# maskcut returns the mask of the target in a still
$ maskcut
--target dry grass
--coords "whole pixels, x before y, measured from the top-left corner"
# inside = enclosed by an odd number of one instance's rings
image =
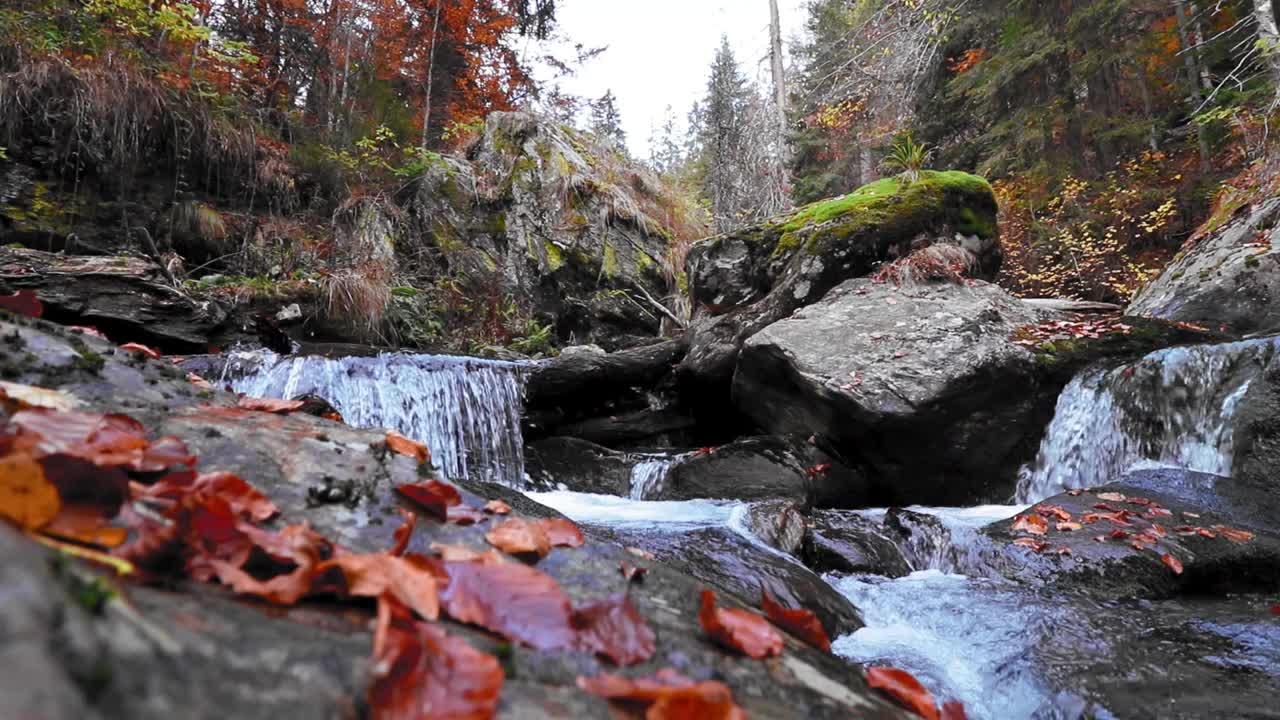
[[[896,286],[907,286],[928,282],[943,282],[962,283],[970,277],[977,264],[974,255],[960,246],[948,243],[939,243],[915,251],[908,255],[883,266],[871,276],[873,281],[879,283],[892,283]]]

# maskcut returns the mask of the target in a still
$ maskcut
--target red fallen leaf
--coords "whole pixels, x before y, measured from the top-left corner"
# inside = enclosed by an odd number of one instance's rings
[[[35,292],[29,289],[22,289],[11,295],[0,295],[0,308],[28,317],[37,318],[41,317],[43,313],[43,305],[39,300]]]
[[[1035,535],[1043,535],[1047,533],[1048,529],[1048,523],[1044,518],[1037,515],[1019,515],[1015,520],[1011,529],[1016,532],[1024,532]]]
[[[651,552],[640,548],[628,546],[624,548],[626,552],[636,557],[644,560],[651,561],[655,559],[655,555]]]
[[[1085,492],[1085,490],[1081,488],[1077,488],[1068,490],[1066,494],[1073,497],[1079,496]]]
[[[430,547],[435,552],[439,554],[441,560],[448,562],[461,562],[475,560],[482,560],[499,563],[506,562],[506,558],[494,550],[480,552],[464,546],[438,543],[433,542]]]
[[[1083,524],[1076,522],[1060,522],[1055,525],[1055,528],[1059,531],[1067,531],[1065,532],[1080,530],[1083,528]]]
[[[1160,517],[1172,517],[1173,512],[1165,508],[1153,506],[1141,516],[1147,519],[1150,519]]]
[[[402,515],[404,519],[401,525],[394,531],[393,535],[394,545],[388,552],[394,556],[402,556],[407,549],[417,522],[417,514],[412,512],[408,512],[401,510]]]
[[[1229,540],[1236,543],[1243,543],[1251,541],[1254,537],[1254,533],[1247,531],[1238,529],[1223,525],[1213,525],[1213,530]]]
[[[1145,531],[1158,538],[1162,538],[1167,536],[1167,532],[1163,526],[1154,522],[1152,526]]]
[[[614,701],[628,701],[649,706],[644,718],[649,720],[746,720],[746,713],[733,702],[732,693],[724,684],[713,681],[695,682],[668,668],[663,668],[650,678],[629,678],[606,674],[590,677],[578,676],[577,683],[579,688],[592,695]]]
[[[426,464],[431,462],[431,455],[429,449],[423,444],[410,439],[395,431],[388,431],[386,435],[386,443],[389,449],[399,454],[415,458],[419,464]]]
[[[951,700],[944,704],[941,711],[941,720],[968,720],[967,715],[961,702],[956,700]]]
[[[147,346],[137,343],[130,342],[122,345],[120,345],[120,349],[128,351],[140,353],[151,359],[161,359],[161,353]]]
[[[1197,519],[1201,517],[1200,514],[1186,511],[1182,511],[1181,515],[1186,518]]]
[[[389,595],[413,610],[423,619],[436,620],[439,615],[438,583],[434,565],[425,557],[413,555],[398,557],[389,554],[377,553],[361,555],[340,555],[318,565],[313,592],[331,592],[339,597],[348,596],[376,598]]]
[[[607,658],[616,664],[625,666],[643,662],[651,658],[656,650],[656,637],[626,593],[621,593],[572,611],[571,620],[580,648]]]
[[[706,447],[702,447],[697,449],[691,453],[691,456],[694,457],[711,454],[715,452],[719,448],[712,446],[708,446]]]
[[[1104,492],[1097,495],[1101,500],[1113,502],[1123,502],[1127,499],[1125,495],[1117,492]]]
[[[1128,527],[1134,525],[1126,519],[1126,515],[1122,510],[1121,512],[1104,514],[1101,516],[1114,524]]]
[[[1132,547],[1140,551],[1144,551],[1150,548],[1152,546],[1148,543],[1144,543],[1142,539],[1134,539],[1131,543]]]
[[[1092,524],[1104,518],[1103,513],[1087,513],[1080,518],[1080,522],[1084,524]]]
[[[823,463],[807,468],[806,473],[809,478],[815,479],[826,474],[832,467],[831,463]]]
[[[812,611],[805,609],[789,609],[779,604],[767,590],[762,590],[761,606],[769,620],[798,638],[826,652],[831,652],[831,643],[828,635],[821,623]]]
[[[1109,504],[1104,502],[1092,504],[1093,508],[1101,510],[1105,510],[1111,512],[1118,512],[1118,509]]]
[[[715,592],[704,589],[701,594],[699,620],[704,630],[719,644],[727,648],[739,651],[755,659],[759,659],[779,655],[784,645],[782,636],[760,615],[742,609],[717,607]]]
[[[1108,534],[1111,538],[1120,540],[1127,539],[1131,537],[1130,533],[1120,529],[1114,529]]]
[[[473,560],[440,562],[436,571],[443,574],[440,595],[441,606],[450,617],[457,621],[476,625],[538,650],[568,649],[576,646],[576,633],[571,623],[572,608],[569,598],[551,577],[523,563],[505,562],[488,556]]]
[[[625,562],[619,562],[619,570],[627,582],[641,582],[648,571],[648,568],[631,565]]]
[[[108,340],[107,336],[97,329],[97,328],[89,326],[68,326],[67,331],[76,332],[104,340]]]
[[[0,458],[0,517],[9,521],[26,530],[36,530],[46,525],[57,517],[64,503],[55,484],[49,479],[40,463],[24,453]]]
[[[1142,506],[1153,507],[1159,507],[1159,504],[1147,498],[1135,497],[1128,497],[1125,502]]]
[[[1280,604],[1276,604],[1271,607],[1271,614],[1278,616],[1280,616]]]
[[[1059,520],[1064,521],[1072,521],[1072,514],[1059,506],[1051,505],[1049,506],[1040,506],[1035,508],[1038,514],[1046,518],[1051,518],[1055,517]]]
[[[193,492],[205,492],[217,495],[227,501],[233,511],[247,520],[262,522],[270,519],[279,513],[278,507],[263,493],[233,473],[220,471],[202,474],[191,480],[188,473],[172,473],[144,490],[141,497],[147,499],[167,498],[176,499]]]
[[[1173,571],[1177,576],[1183,573],[1183,564],[1176,558],[1167,553],[1161,556],[1161,561]]]
[[[576,524],[566,518],[548,518],[542,520],[538,523],[544,531],[553,547],[562,547],[577,548],[585,544],[585,539],[581,531]]]
[[[484,511],[492,514],[503,515],[509,514],[512,511],[510,505],[503,501],[499,500],[491,500],[484,506]]]
[[[1015,539],[1012,544],[1018,546],[1027,547],[1038,553],[1042,552],[1048,547],[1048,543],[1037,540],[1033,538],[1024,537]]]
[[[214,386],[202,377],[194,372],[189,372],[186,376],[187,381],[191,384],[203,390],[213,390]]]
[[[550,553],[552,543],[542,523],[528,521],[521,518],[513,518],[504,521],[493,528],[485,535],[486,541],[503,551],[515,555],[525,555],[540,559]]]
[[[476,524],[488,520],[490,516],[482,511],[467,505],[456,505],[447,508],[447,522],[461,526],[467,526]]]
[[[14,413],[9,422],[8,452],[26,452],[38,460],[57,455],[79,459],[101,468],[117,468],[146,473],[160,472],[174,465],[194,466],[195,458],[177,438],[161,438],[153,442],[148,439],[142,426],[133,419],[123,415],[108,415],[80,412],[63,412],[34,408]]]
[[[446,483],[436,480],[430,480],[421,483],[400,485],[396,487],[396,492],[429,512],[441,521],[448,521],[448,508],[462,504],[461,495],[455,487]]]
[[[393,599],[384,597],[379,600],[372,662],[373,672],[367,695],[370,720],[417,720],[424,717],[458,720],[480,720],[496,716],[504,675],[500,663],[492,656],[477,650],[464,640],[450,635],[438,626],[415,620],[405,608]]]
[[[64,506],[50,522],[39,529],[42,534],[87,545],[110,549],[123,545],[128,540],[128,529],[110,525],[107,518],[97,508],[77,506]],[[3,461],[0,461],[0,475],[4,475]]]
[[[297,411],[306,404],[304,400],[289,400],[266,398],[258,398],[243,396],[237,402],[237,407],[245,410],[281,414],[287,414]]]
[[[906,671],[894,668],[882,667],[870,667],[866,672],[868,687],[880,690],[888,695],[904,708],[927,720],[941,720],[936,703],[927,689],[923,687],[916,678]]]

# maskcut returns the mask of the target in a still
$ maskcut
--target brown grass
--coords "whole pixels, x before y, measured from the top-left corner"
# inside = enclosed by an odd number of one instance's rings
[[[892,283],[896,286],[907,286],[927,282],[943,282],[962,283],[971,275],[976,265],[976,259],[971,252],[959,246],[948,243],[939,243],[915,251],[908,255],[883,266],[872,275],[872,281],[879,283]]]

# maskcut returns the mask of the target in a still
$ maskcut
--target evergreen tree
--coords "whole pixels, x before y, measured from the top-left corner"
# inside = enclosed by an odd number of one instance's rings
[[[678,133],[675,114],[672,107],[668,105],[664,112],[662,128],[653,128],[649,142],[650,153],[649,164],[657,172],[664,175],[676,172],[685,160],[685,146]]]
[[[590,121],[589,130],[601,140],[613,145],[617,150],[626,153],[626,134],[622,127],[620,113],[616,106],[616,98],[610,89],[602,96],[590,103]]]

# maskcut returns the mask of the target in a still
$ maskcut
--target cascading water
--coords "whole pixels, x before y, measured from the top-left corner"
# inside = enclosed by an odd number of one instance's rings
[[[646,500],[651,499],[662,490],[663,485],[670,470],[678,461],[677,457],[657,456],[653,458],[642,461],[633,466],[631,471],[629,497],[634,500]]]
[[[392,353],[369,357],[345,357],[338,359],[310,356],[282,358],[268,351],[249,354],[237,353],[231,359],[227,379],[235,391],[258,397],[291,398],[313,393],[331,402],[351,425],[363,427],[389,427],[428,445],[434,463],[446,478],[496,481],[519,488],[524,478],[521,422],[523,389],[521,364],[469,358]]]
[[[1132,467],[1143,462],[1229,476],[1233,458],[1233,419],[1238,405],[1252,382],[1280,346],[1276,337],[1225,344],[1173,348],[1157,351],[1134,363],[1109,370],[1086,371],[1073,380],[1058,399],[1055,416],[1041,444],[1037,459],[1021,471],[1016,496],[1019,503],[1029,503],[1074,488],[1095,486],[1114,481]]]

